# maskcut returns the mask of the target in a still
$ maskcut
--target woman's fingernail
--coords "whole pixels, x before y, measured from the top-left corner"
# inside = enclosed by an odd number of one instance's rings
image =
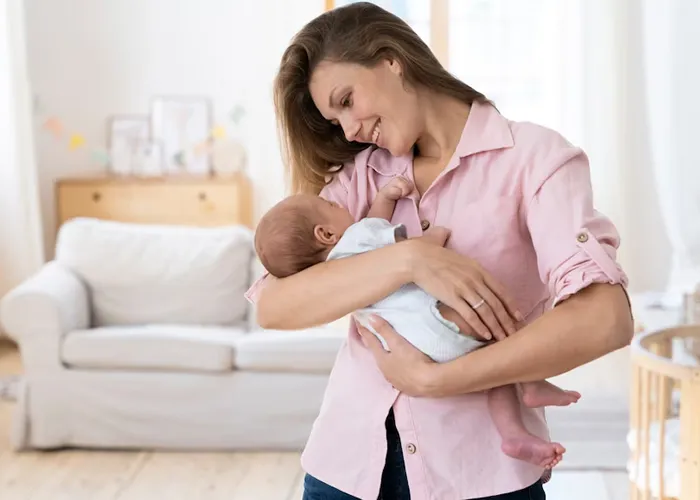
[[[516,311],[516,318],[518,321],[522,321],[524,320],[524,316],[523,315],[520,311]]]
[[[374,315],[371,315],[369,319],[370,322],[373,327],[378,327],[380,324],[380,322],[378,318]]]

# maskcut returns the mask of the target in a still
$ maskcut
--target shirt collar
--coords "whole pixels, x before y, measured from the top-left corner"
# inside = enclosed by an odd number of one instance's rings
[[[508,120],[504,117],[489,103],[473,102],[464,128],[454,156],[448,164],[448,169],[455,168],[461,159],[479,153],[512,147],[514,143],[512,134]],[[412,163],[412,154],[399,157],[394,157],[386,150],[372,146],[365,152],[368,154],[367,165],[382,175],[388,176],[401,174],[407,171]]]

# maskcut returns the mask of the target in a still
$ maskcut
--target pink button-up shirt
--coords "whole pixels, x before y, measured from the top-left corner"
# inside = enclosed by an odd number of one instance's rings
[[[421,221],[452,230],[447,247],[475,259],[507,288],[529,323],[544,313],[546,309],[594,282],[627,284],[626,277],[614,259],[620,239],[612,223],[593,209],[588,160],[582,151],[551,130],[528,123],[510,122],[490,105],[474,103],[456,150],[447,167],[420,198],[416,195],[398,202],[391,222],[405,224],[410,237],[422,234]],[[455,500],[478,498],[520,490],[534,483],[544,471],[540,468],[506,456],[501,450],[501,439],[489,414],[485,392],[442,398],[414,398],[398,392],[387,382],[353,326],[331,372],[325,398],[301,459],[306,472],[346,493],[364,499],[377,499],[386,452],[385,417],[392,406],[404,451],[406,471],[412,499]],[[377,191],[393,177],[401,175],[413,180],[412,157],[393,158],[387,151],[370,146],[338,173],[319,195],[346,206],[358,221],[365,215]],[[526,426],[536,435],[549,439],[543,411],[521,408]],[[264,276],[250,290],[247,297],[254,301],[264,283]]]

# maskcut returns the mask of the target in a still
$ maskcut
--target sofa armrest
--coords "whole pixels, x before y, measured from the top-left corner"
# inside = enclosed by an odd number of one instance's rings
[[[86,287],[76,275],[62,265],[54,261],[43,266],[39,272],[9,292],[0,303],[0,322],[7,334],[19,344],[22,351],[23,361],[29,368],[37,362],[42,366],[53,365],[60,366],[60,343],[63,335],[73,330],[89,328],[90,318],[88,294]]]

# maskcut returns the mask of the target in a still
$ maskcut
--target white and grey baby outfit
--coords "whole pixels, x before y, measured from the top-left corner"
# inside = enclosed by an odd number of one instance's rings
[[[437,309],[438,301],[415,284],[411,283],[403,286],[395,292],[367,308],[354,312],[356,319],[378,337],[386,350],[387,346],[384,340],[370,325],[368,319],[371,314],[376,314],[384,319],[404,338],[422,352],[437,362],[449,361],[483,346],[485,343],[472,337],[460,334],[457,325],[443,318]],[[406,228],[401,224],[394,225],[382,218],[365,218],[354,224],[347,230],[329,254],[327,260],[339,259],[362,253],[396,243],[397,235],[406,237]]]

